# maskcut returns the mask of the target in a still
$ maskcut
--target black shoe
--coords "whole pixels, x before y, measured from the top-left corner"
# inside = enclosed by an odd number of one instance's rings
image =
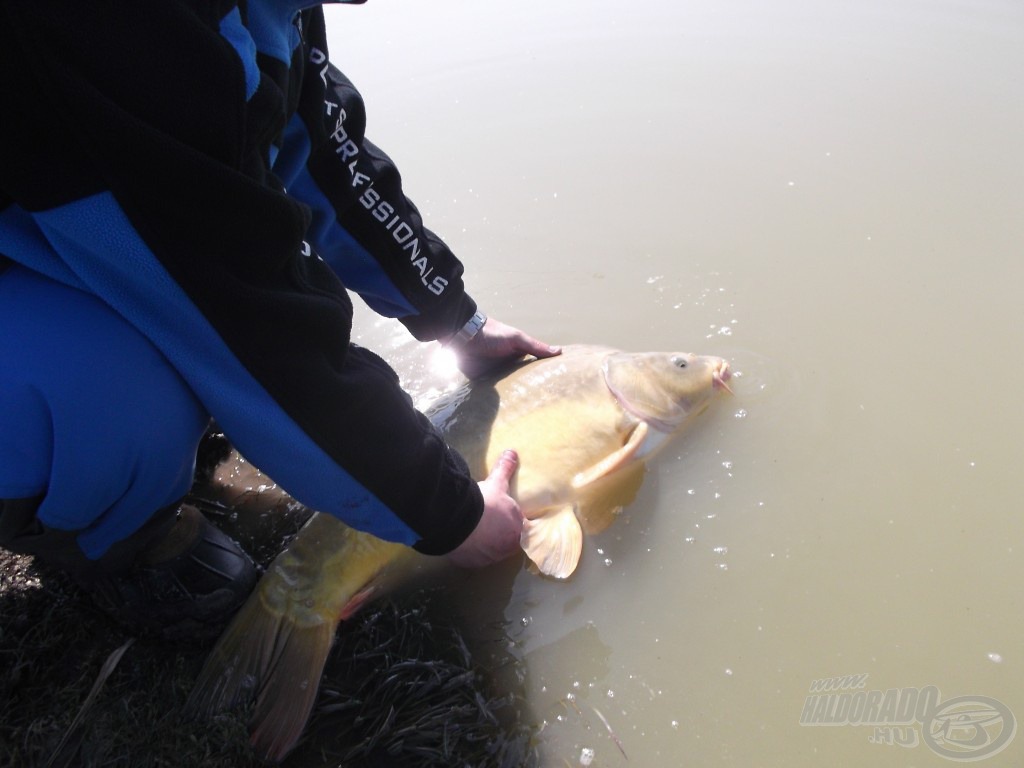
[[[233,540],[210,523],[200,512],[190,505],[182,505],[166,534],[139,554],[131,568],[113,573],[91,574],[82,584],[100,608],[126,627],[143,635],[169,641],[190,640],[205,641],[216,637],[252,590],[257,580],[257,571],[251,559]]]

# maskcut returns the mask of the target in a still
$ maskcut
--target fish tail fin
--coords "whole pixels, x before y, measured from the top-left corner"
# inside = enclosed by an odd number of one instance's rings
[[[314,704],[322,671],[332,644],[337,623],[329,621],[297,623],[286,615],[268,609],[258,592],[243,606],[208,657],[186,705],[186,711],[196,716],[208,718],[219,712],[255,701],[249,723],[253,750],[262,758],[278,762],[293,748],[302,733]]]
[[[326,621],[315,625],[283,627],[277,641],[278,646],[276,662],[260,690],[249,722],[251,743],[255,753],[261,758],[275,762],[282,760],[297,743],[304,730],[315,702],[323,669],[335,636],[336,623]]]
[[[265,679],[257,695],[255,706],[249,720],[250,739],[254,752],[263,759],[275,762],[281,761],[297,743],[305,728],[316,700],[323,671],[340,622],[351,618],[377,591],[377,587],[371,584],[353,595],[342,608],[338,620],[324,619],[312,622],[280,621],[274,641],[273,659],[265,674]]]
[[[218,713],[246,704],[251,701],[270,664],[279,623],[279,619],[267,611],[257,593],[254,593],[237,613],[208,656],[188,698],[185,709],[189,715],[201,718],[209,718]]]
[[[561,579],[569,577],[576,570],[582,549],[582,529],[573,505],[568,505],[554,512],[525,521],[521,541],[522,548],[543,574]]]

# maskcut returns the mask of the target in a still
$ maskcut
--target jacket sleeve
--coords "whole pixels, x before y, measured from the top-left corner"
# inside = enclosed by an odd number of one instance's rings
[[[272,170],[271,139],[282,131],[286,91],[257,64],[256,44],[231,2],[82,3],[77,0],[11,0],[0,7],[0,78],[6,102],[0,129],[0,192],[18,229],[4,241],[5,256],[100,296],[160,349],[244,454],[303,503],[385,538],[437,554],[456,547],[474,528],[484,507],[480,493],[460,460],[399,388],[397,376],[378,356],[349,344],[352,306],[337,275],[307,242],[310,209],[288,194]],[[410,323],[426,335],[459,320],[470,304],[454,278],[441,295],[413,297]]]
[[[384,315],[398,318],[417,339],[431,340],[456,332],[472,316],[476,306],[463,289],[461,264],[444,242],[425,227],[419,212],[404,193],[399,172],[390,158],[366,137],[366,113],[361,96],[352,83],[328,60],[323,14],[319,9],[302,14],[304,61],[293,63],[293,69],[305,69],[298,107],[284,134],[284,145],[273,167],[291,193],[312,209],[311,243],[349,288],[359,293],[371,308]]]

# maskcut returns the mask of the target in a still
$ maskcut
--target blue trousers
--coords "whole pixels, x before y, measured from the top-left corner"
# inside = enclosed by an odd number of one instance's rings
[[[180,499],[190,488],[197,446],[209,421],[209,415],[176,371],[145,337],[96,297],[14,264],[0,274],[0,544],[16,550],[33,551],[17,545],[45,532],[56,532],[89,561],[102,559],[114,545],[139,531],[155,513]]]

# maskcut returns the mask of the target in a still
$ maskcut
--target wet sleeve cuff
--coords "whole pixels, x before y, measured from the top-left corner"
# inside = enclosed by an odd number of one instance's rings
[[[438,522],[433,530],[428,532],[412,547],[425,555],[445,555],[463,543],[478,524],[483,513],[484,503],[479,487],[470,477],[467,465],[461,456],[454,451],[449,451],[453,463],[457,472],[470,480],[465,486],[462,502],[454,508],[447,510],[447,515],[437,515]]]

